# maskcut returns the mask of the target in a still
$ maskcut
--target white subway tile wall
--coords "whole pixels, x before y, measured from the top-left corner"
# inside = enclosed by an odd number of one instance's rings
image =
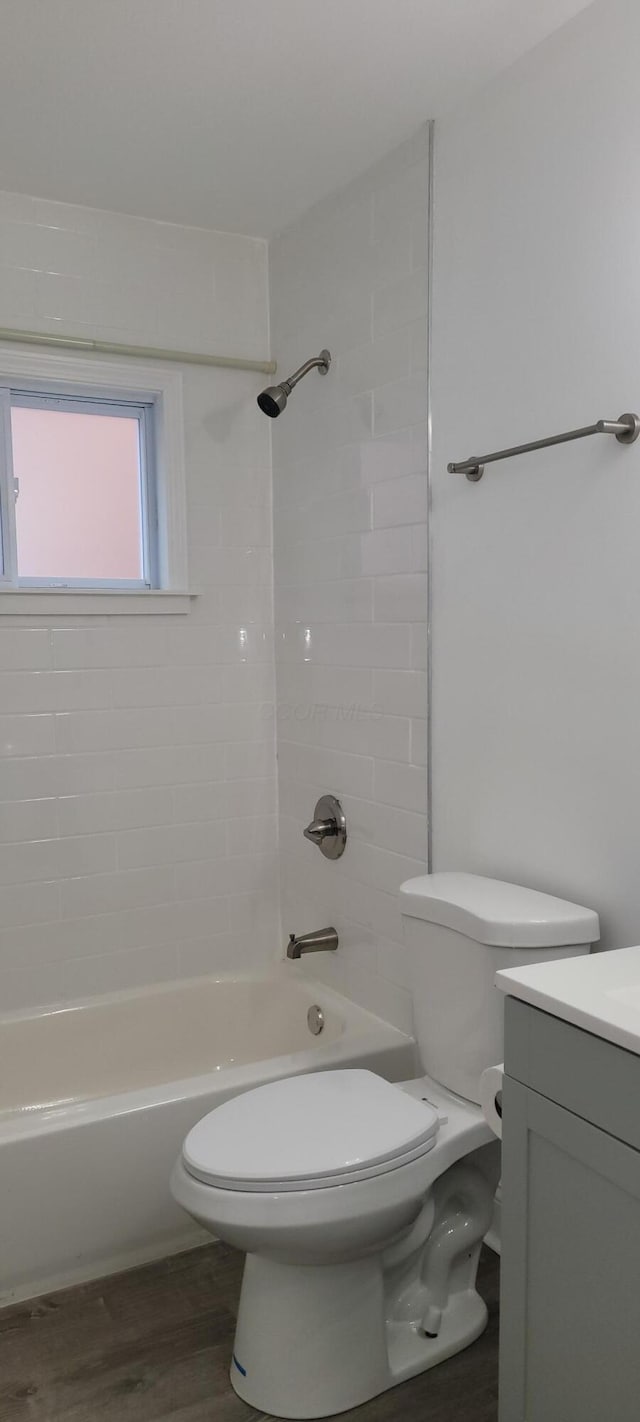
[[[278,949],[269,425],[254,404],[261,376],[184,367],[191,582],[199,594],[188,617],[1,619],[0,651],[0,1011],[187,975],[267,964]],[[262,358],[268,351],[267,249],[262,240],[180,227],[0,192],[0,325]]]
[[[321,975],[367,1007],[406,1029],[412,1024],[397,894],[402,879],[425,871],[427,850],[426,710],[427,568],[427,312],[428,132],[426,128],[344,191],[325,200],[273,242],[270,253],[272,334],[280,370],[285,374],[326,344],[334,359],[327,378],[311,375],[299,386],[273,432],[274,538],[282,916],[284,929],[301,933],[334,922],[341,938],[338,955],[303,960],[299,970]],[[342,798],[350,829],[346,855],[338,862],[327,861],[301,836],[319,794],[328,790]]]
[[[428,140],[426,129],[338,195],[321,204],[272,244],[272,325],[281,374],[327,344],[335,360],[328,378],[308,377],[275,428],[256,410],[260,377],[184,367],[191,580],[199,595],[188,618],[2,618],[0,636],[0,1010],[32,1006],[179,976],[267,965],[280,951],[277,837],[284,927],[301,932],[335,920],[342,942],[337,958],[300,963],[399,1026],[411,1027],[411,1011],[396,894],[403,877],[424,871],[426,856],[426,351]],[[267,252],[264,242],[0,193],[0,324],[260,357],[268,350]],[[318,795],[328,789],[342,796],[351,833],[345,859],[329,864],[301,837]],[[274,434],[275,548],[280,822],[276,796],[270,454]]]

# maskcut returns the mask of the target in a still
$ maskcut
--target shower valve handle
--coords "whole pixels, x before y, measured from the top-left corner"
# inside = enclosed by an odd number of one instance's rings
[[[344,851],[347,838],[346,819],[340,803],[333,795],[324,795],[316,803],[313,820],[303,831],[304,836],[318,847],[326,858],[338,859]]]
[[[333,819],[327,820],[314,820],[303,831],[305,837],[320,846],[325,837],[331,835],[335,835],[338,830],[337,822]]]

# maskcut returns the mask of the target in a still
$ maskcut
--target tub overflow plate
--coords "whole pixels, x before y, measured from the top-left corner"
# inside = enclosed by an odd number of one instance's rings
[[[307,1015],[307,1022],[310,1032],[314,1035],[319,1035],[322,1031],[325,1025],[324,1014],[322,1010],[319,1006],[314,1004],[309,1009]]]

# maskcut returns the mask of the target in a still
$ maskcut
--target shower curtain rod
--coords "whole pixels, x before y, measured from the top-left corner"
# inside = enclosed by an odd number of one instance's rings
[[[65,335],[11,329],[2,327],[0,331],[0,341],[28,344],[113,355],[135,357],[145,359],[171,361],[184,364],[201,365],[256,372],[263,374],[272,374],[278,369],[274,360],[249,360],[233,357],[219,356],[174,349],[140,346]]]
[[[615,435],[617,441],[623,444],[632,444],[640,433],[640,418],[635,413],[625,413],[613,421],[601,419],[592,425],[580,428],[520,445],[499,450],[486,455],[475,457],[459,462],[449,462],[446,469],[451,473],[464,473],[469,481],[476,482],[482,478],[485,464],[517,456],[563,443],[584,438],[600,433]]]

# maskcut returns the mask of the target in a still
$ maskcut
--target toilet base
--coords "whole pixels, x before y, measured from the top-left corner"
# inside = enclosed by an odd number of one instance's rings
[[[437,1320],[437,1337],[425,1337],[422,1318],[401,1320],[391,1318],[398,1296],[391,1298],[379,1256],[324,1267],[287,1265],[254,1256],[247,1257],[231,1370],[232,1387],[245,1402],[259,1410],[281,1418],[310,1419],[330,1416],[354,1407],[445,1360],[477,1339],[487,1325],[487,1308],[474,1287],[479,1245],[466,1257],[462,1287],[451,1293]]]
[[[485,1303],[474,1288],[453,1297],[443,1318],[439,1334],[434,1338],[426,1337],[415,1324],[387,1324],[387,1342],[389,1354],[390,1379],[386,1387],[391,1387],[432,1367],[461,1351],[472,1343],[483,1333],[488,1321],[488,1313]]]

